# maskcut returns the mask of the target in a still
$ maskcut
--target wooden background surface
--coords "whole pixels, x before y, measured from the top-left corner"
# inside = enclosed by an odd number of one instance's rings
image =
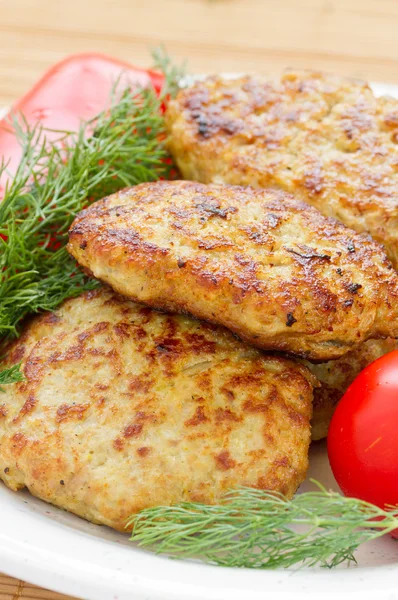
[[[29,88],[48,66],[71,53],[94,50],[116,56],[140,65],[150,65],[149,48],[163,42],[171,54],[178,60],[186,58],[191,72],[242,71],[257,71],[274,74],[286,66],[311,67],[363,77],[374,81],[398,83],[398,0],[0,0],[0,106],[9,105]],[[64,597],[0,575],[0,600],[32,599],[43,600],[60,600]]]

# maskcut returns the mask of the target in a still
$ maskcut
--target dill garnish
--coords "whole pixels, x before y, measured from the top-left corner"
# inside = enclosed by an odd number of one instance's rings
[[[153,67],[163,73],[165,78],[165,83],[163,91],[163,95],[169,95],[173,97],[175,96],[179,89],[179,84],[186,74],[186,63],[184,62],[180,65],[174,63],[168,54],[164,46],[160,45],[152,50],[152,55],[154,64]]]
[[[78,132],[59,132],[59,141],[50,144],[46,143],[46,131],[37,127],[31,131],[26,125],[22,127],[14,120],[18,137],[23,148],[23,158],[16,174],[10,182],[0,205],[0,337],[17,336],[19,323],[27,314],[45,310],[53,310],[63,301],[97,285],[95,281],[86,277],[75,265],[65,249],[68,229],[76,214],[89,203],[127,186],[168,177],[171,167],[163,142],[165,133],[161,108],[163,99],[157,97],[152,88],[134,92],[127,89],[112,107],[87,123],[83,123]],[[164,65],[169,69],[168,82],[175,76],[170,75],[171,62]],[[0,174],[7,168],[4,164],[0,168]]]
[[[334,567],[345,561],[355,561],[354,552],[362,543],[373,540],[398,528],[398,509],[384,510],[366,502],[327,491],[318,484],[320,490],[296,495],[291,501],[276,493],[249,488],[241,488],[228,494],[220,505],[205,505],[198,503],[184,503],[170,507],[162,506],[146,509],[131,518],[128,524],[133,526],[131,540],[137,542],[139,546],[176,557],[187,558],[199,558],[209,563],[223,566],[267,569],[286,568],[294,566],[312,566]]]
[[[4,390],[1,386],[1,384],[7,384],[19,382],[23,381],[23,376],[20,370],[20,364],[16,364],[9,368],[0,371],[0,392],[4,392]]]
[[[109,108],[90,121],[82,123],[78,132],[60,131],[56,142],[46,143],[46,130],[37,126],[31,130],[21,117],[13,117],[13,124],[23,152],[19,168],[7,185],[3,199],[0,203],[0,342],[16,336],[21,322],[26,315],[46,310],[53,310],[63,301],[95,287],[99,284],[79,270],[65,248],[68,230],[76,214],[90,203],[127,186],[169,177],[172,166],[164,145],[163,102],[178,86],[178,79],[182,74],[181,68],[175,68],[163,49],[154,52],[155,61],[164,68],[165,88],[159,98],[153,89],[127,90],[120,94],[115,86]],[[0,175],[8,169],[4,162],[0,167]],[[0,371],[5,383],[11,380]]]

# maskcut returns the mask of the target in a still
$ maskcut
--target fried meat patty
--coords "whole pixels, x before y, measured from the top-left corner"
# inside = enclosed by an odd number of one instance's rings
[[[279,81],[268,81],[259,77],[243,77],[236,79],[211,77],[179,92],[177,98],[170,102],[166,116],[170,150],[184,178],[209,183],[224,183],[262,187],[276,187],[292,193],[298,198],[316,207],[325,215],[335,217],[358,232],[368,232],[385,247],[391,261],[398,270],[398,100],[386,97],[376,98],[367,84],[361,81],[336,77],[318,72],[286,72]]]
[[[326,437],[331,419],[338,403],[352,382],[367,365],[389,352],[398,349],[398,342],[390,338],[383,340],[368,340],[338,360],[325,363],[313,364],[306,361],[304,363],[318,379],[321,387],[314,389],[313,416],[311,423],[312,427],[312,440],[319,440]]]
[[[398,335],[398,276],[381,247],[368,236],[355,233],[335,220],[324,217],[315,209],[283,192],[221,185],[165,181],[142,184],[99,201],[78,215],[70,230],[69,250],[81,265],[119,292],[135,300],[172,312],[188,313],[229,328],[243,339],[262,348],[286,352],[316,361],[324,361],[339,357],[367,338],[394,336]]]
[[[316,380],[304,366],[289,360],[265,355],[237,341],[229,331],[185,317],[163,314],[124,299],[107,289],[102,289],[68,301],[58,310],[33,320],[9,350],[6,366],[22,361],[25,382],[8,385],[0,396],[0,477],[13,491],[27,487],[35,496],[92,521],[123,530],[130,515],[146,507],[189,501],[217,502],[228,489],[243,485],[280,491],[290,497],[304,478],[307,471],[313,384]]]

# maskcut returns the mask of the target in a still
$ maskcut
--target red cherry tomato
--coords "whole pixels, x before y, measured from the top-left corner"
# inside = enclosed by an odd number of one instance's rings
[[[328,437],[328,451],[331,467],[337,481],[345,495],[359,498],[384,508],[388,505],[398,505],[398,351],[394,351],[382,357],[366,367],[354,381],[338,405],[330,426]]]
[[[132,66],[125,62],[98,54],[83,54],[71,56],[49,69],[27,94],[12,107],[13,114],[22,113],[28,124],[32,126],[39,121],[47,128],[76,131],[81,121],[93,117],[106,107],[113,86],[121,76],[123,86],[129,87],[153,85],[156,91],[160,91],[165,77],[160,73]],[[0,122],[0,155],[8,164],[8,170],[14,174],[21,157],[21,149],[6,118]],[[49,133],[47,139],[60,137],[57,133]],[[0,183],[0,198],[2,195],[1,185],[5,183],[4,177]]]

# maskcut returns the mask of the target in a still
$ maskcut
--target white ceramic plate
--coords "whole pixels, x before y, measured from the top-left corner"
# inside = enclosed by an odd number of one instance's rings
[[[387,537],[363,546],[357,555],[359,565],[332,570],[318,569],[265,571],[242,569],[229,569],[205,565],[200,562],[173,560],[140,550],[128,541],[128,537],[106,528],[93,525],[33,498],[27,492],[13,493],[0,483],[0,571],[50,589],[90,600],[243,600],[271,599],[321,600],[398,600],[398,543]],[[310,475],[328,487],[338,489],[329,468],[324,443],[317,443],[311,448]],[[374,85],[376,93],[398,96],[398,86]],[[309,484],[305,483],[300,490],[305,490]]]

